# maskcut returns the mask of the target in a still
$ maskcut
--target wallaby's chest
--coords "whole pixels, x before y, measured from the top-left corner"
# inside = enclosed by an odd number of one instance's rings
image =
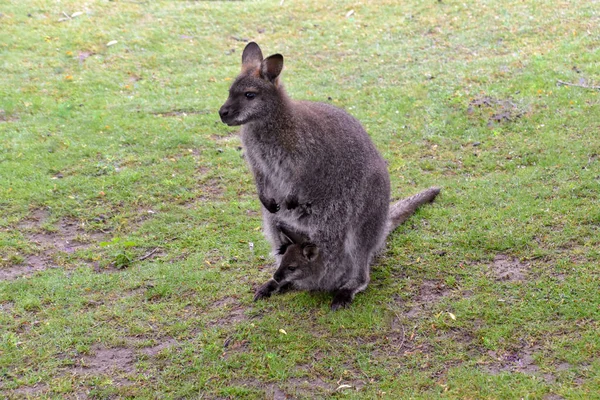
[[[247,160],[258,183],[261,176],[267,186],[267,190],[271,191],[271,196],[278,197],[284,197],[289,194],[292,186],[296,180],[294,171],[299,167],[287,150],[282,146],[275,143],[266,143],[258,139],[251,134],[242,132],[242,141],[244,145]]]

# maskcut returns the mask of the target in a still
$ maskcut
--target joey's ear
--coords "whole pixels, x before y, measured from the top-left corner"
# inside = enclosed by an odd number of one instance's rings
[[[275,54],[268,57],[262,61],[261,66],[261,75],[266,79],[274,83],[280,74],[283,68],[283,56],[280,54]]]
[[[299,233],[295,232],[287,227],[286,225],[280,223],[276,226],[280,232],[281,240],[290,244],[299,244],[307,241],[307,238],[303,235]]]
[[[284,246],[286,247],[292,244],[294,244],[294,242],[284,231],[280,231],[279,234],[280,239],[283,245]]]
[[[255,42],[251,42],[246,45],[243,51],[242,56],[242,66],[245,67],[250,67],[248,66],[256,67],[260,66],[263,60],[263,56],[260,47]]]
[[[303,247],[303,254],[305,258],[309,261],[313,261],[318,257],[319,253],[319,249],[316,245],[312,244],[308,244],[304,246]]]

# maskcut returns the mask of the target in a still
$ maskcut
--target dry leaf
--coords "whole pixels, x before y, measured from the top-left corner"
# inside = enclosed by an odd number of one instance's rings
[[[452,320],[456,320],[456,317],[453,313],[449,312],[448,313],[448,314]]]
[[[287,335],[287,332],[283,329],[279,329],[279,332],[285,335]]]
[[[112,46],[118,43],[118,41],[114,40],[111,41],[106,44],[107,48],[108,47]]]
[[[74,18],[83,14],[83,12],[76,12],[72,14],[71,17],[72,18]]]

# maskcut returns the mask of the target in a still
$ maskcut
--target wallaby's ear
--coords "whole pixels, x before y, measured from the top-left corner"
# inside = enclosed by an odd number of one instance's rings
[[[283,56],[280,54],[275,54],[268,57],[262,61],[261,66],[261,73],[264,78],[274,83],[280,74],[283,68]]]
[[[260,66],[263,60],[263,56],[260,47],[254,42],[249,42],[244,49],[242,55],[242,66],[247,68],[248,66],[256,67]]]
[[[304,246],[303,247],[303,254],[305,258],[309,261],[313,261],[318,257],[319,253],[319,248],[315,245],[311,243]]]

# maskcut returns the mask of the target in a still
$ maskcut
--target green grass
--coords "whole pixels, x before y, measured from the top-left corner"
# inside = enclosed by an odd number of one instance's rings
[[[594,2],[574,1],[564,5],[531,1],[394,1],[364,2],[229,1],[67,2],[4,2],[0,10],[0,275],[22,268],[37,256],[56,266],[0,281],[0,396],[11,398],[322,398],[490,398],[567,399],[600,398],[600,139],[600,90],[557,85],[558,80],[591,86],[600,85],[600,11]],[[287,61],[282,80],[292,98],[329,102],[344,108],[361,120],[388,162],[395,199],[434,185],[443,186],[442,195],[397,230],[373,268],[371,285],[348,309],[331,313],[328,294],[291,293],[253,304],[253,290],[273,272],[269,247],[261,232],[260,205],[234,129],[220,123],[217,113],[240,66],[243,38],[259,42],[265,54],[282,53]],[[512,270],[507,279],[500,279],[507,264]],[[64,14],[84,13],[60,22]],[[112,350],[113,362],[100,359]]]

